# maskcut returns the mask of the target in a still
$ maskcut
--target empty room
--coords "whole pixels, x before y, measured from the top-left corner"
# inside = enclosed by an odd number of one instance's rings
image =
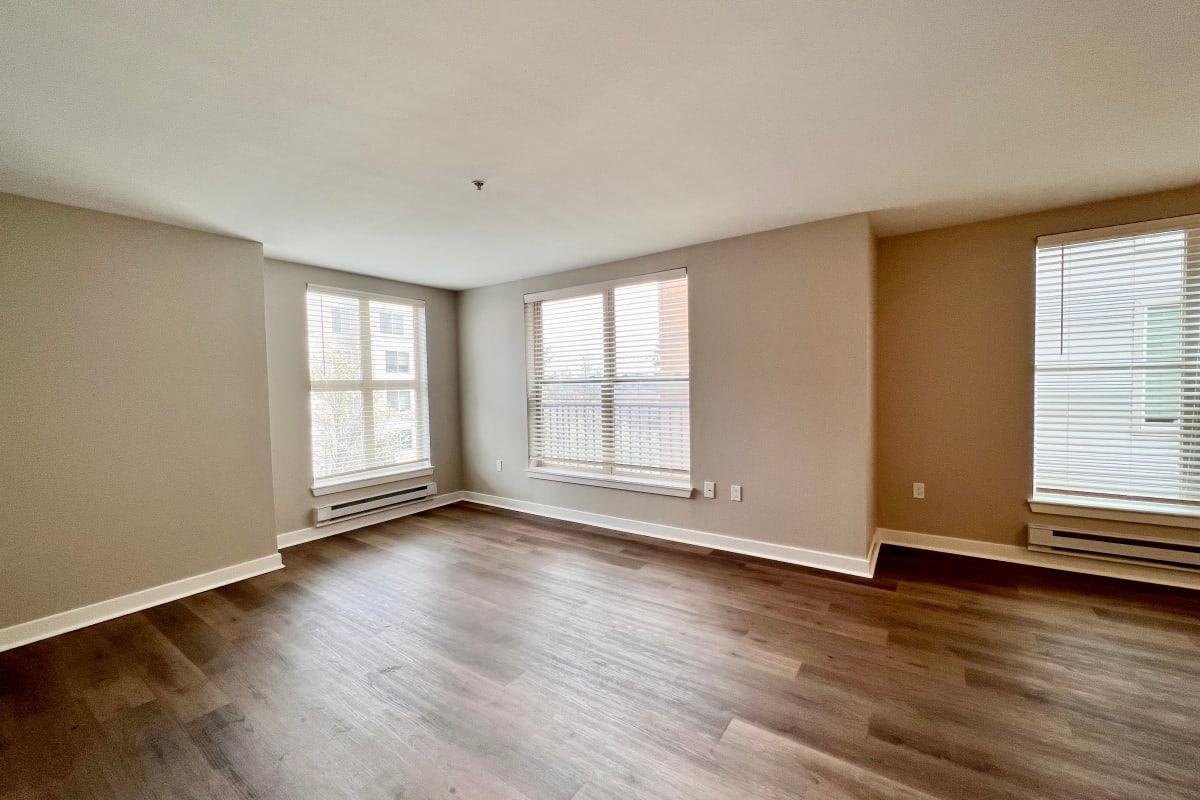
[[[1196,0],[407,0],[150,2],[146,0],[3,0],[0,4],[0,800],[251,798],[275,800],[1194,800],[1200,796],[1200,5]]]

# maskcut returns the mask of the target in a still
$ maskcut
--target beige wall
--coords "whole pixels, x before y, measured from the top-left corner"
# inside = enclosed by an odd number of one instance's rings
[[[0,194],[0,527],[0,628],[274,553],[263,302],[261,245],[189,230]]]
[[[1200,186],[1189,189],[1127,198],[878,240],[876,332],[877,451],[876,480],[878,524],[883,527],[1008,544],[1024,544],[1024,525],[1035,518],[1026,504],[1032,485],[1032,425],[1034,293],[1033,254],[1037,236],[1200,212]],[[926,483],[926,500],[912,499],[911,483]],[[1109,529],[1132,529],[1130,525],[1098,524]]]
[[[272,450],[276,531],[280,533],[311,527],[315,499],[310,490],[312,481],[305,294],[308,283],[422,300],[426,301],[432,457],[439,494],[462,489],[461,453],[459,432],[457,295],[453,292],[268,259],[265,263],[265,290]],[[321,496],[321,503],[338,502],[381,491],[376,487]],[[397,487],[431,480],[425,477],[396,483]]]
[[[459,297],[465,481],[469,490],[567,508],[858,557],[865,556],[872,529],[872,241],[866,216],[859,215],[690,247],[646,257],[463,292]],[[530,479],[523,472],[527,460],[523,294],[685,266],[689,274],[691,357],[692,476],[695,487],[707,479],[718,483],[719,499],[679,498]],[[731,482],[745,486],[743,503],[727,499]],[[503,473],[493,469],[497,458],[505,461]]]

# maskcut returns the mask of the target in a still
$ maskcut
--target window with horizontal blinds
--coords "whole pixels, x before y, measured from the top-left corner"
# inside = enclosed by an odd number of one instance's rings
[[[1200,513],[1200,219],[1200,215],[1115,228],[1039,238],[1036,253],[1034,497],[1075,499],[1081,506],[1087,503],[1167,507],[1192,506],[1192,513]]]
[[[430,466],[424,302],[315,286],[308,287],[307,306],[313,475],[316,483],[328,483]]]
[[[526,296],[529,448],[530,468],[586,475],[597,475],[690,487],[690,447],[688,290],[686,270],[680,269],[640,277]]]

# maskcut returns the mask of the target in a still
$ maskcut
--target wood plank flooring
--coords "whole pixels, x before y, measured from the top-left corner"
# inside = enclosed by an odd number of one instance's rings
[[[1200,798],[1200,593],[897,549],[885,550],[877,578],[869,581],[623,536],[571,524],[457,505],[285,550],[285,570],[0,654],[0,798],[472,798],[608,800],[720,798],[791,800],[1021,798]]]

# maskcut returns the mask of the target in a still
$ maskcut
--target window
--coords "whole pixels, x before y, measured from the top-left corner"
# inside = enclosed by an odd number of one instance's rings
[[[335,307],[332,309],[331,326],[333,333],[353,333],[353,326],[357,324],[357,314],[355,309],[340,307]]]
[[[390,390],[387,393],[387,401],[389,409],[395,411],[409,411],[412,407],[412,391]]]
[[[409,351],[385,350],[385,373],[392,374],[408,373],[411,368],[411,356]]]
[[[379,326],[379,332],[384,335],[401,336],[405,336],[405,317],[403,313],[395,311],[385,311],[380,311],[378,318]]]
[[[344,483],[430,467],[424,317],[424,304],[416,301],[310,286],[307,297],[314,488]],[[402,344],[384,330],[394,330],[394,319],[412,321],[407,327],[408,340]]]
[[[618,281],[526,296],[530,476],[682,495],[690,494],[690,438],[687,272],[682,269]]]
[[[1034,499],[1096,507],[1200,515],[1200,216],[1039,239],[1036,260]]]

